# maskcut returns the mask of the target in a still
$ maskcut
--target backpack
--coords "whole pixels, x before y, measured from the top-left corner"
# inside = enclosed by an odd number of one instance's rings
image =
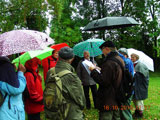
[[[28,90],[27,83],[26,86],[22,94],[22,98],[24,103],[25,103],[26,99],[30,98],[30,95]],[[36,76],[30,71],[28,69],[25,73],[29,72],[30,73],[34,76],[34,82],[36,80]]]
[[[62,89],[62,84],[61,77],[62,77],[68,74],[72,73],[72,72],[68,70],[64,70],[58,73],[56,73],[55,68],[54,66],[53,68],[51,68],[47,74],[47,79],[45,84],[46,84],[43,94],[44,105],[45,115],[46,113],[46,118],[54,119],[53,118],[56,120],[63,120],[67,117],[70,106],[69,105],[63,96]],[[54,101],[48,105],[46,103],[47,97],[52,97],[50,98]],[[48,74],[49,73],[51,74]]]
[[[125,104],[127,101],[132,95],[134,88],[134,84],[133,86],[134,80],[132,75],[129,71],[129,70],[124,67],[123,66],[122,64],[118,59],[114,58],[110,58],[110,60],[114,60],[113,61],[119,64],[122,70],[122,78],[119,88],[116,92],[116,99],[118,103],[118,106],[121,107],[121,105]]]

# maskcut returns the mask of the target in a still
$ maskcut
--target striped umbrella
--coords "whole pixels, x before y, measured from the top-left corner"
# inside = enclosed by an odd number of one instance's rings
[[[80,57],[84,57],[83,56],[84,51],[88,51],[89,52],[91,57],[95,57],[102,54],[102,52],[99,48],[100,45],[104,43],[104,40],[100,39],[88,39],[88,40],[81,42],[77,44],[73,47],[74,54]]]

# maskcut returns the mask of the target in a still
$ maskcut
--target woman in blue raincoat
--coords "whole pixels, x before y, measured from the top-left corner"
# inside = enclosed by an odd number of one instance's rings
[[[26,86],[26,80],[24,76],[25,68],[22,64],[20,64],[18,70],[17,75],[16,72],[14,70],[14,66],[12,65],[7,57],[1,57],[0,55],[0,90],[3,96],[6,96],[3,103],[0,107],[0,120],[25,120],[25,114],[24,107],[22,99],[22,93],[24,90]]]

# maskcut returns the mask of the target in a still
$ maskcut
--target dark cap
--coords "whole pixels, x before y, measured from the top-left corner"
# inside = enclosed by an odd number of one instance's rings
[[[104,47],[113,47],[114,49],[115,46],[113,42],[111,41],[106,41],[98,48],[102,49]]]
[[[73,49],[68,47],[65,47],[61,48],[59,52],[58,52],[60,57],[65,60],[72,59],[74,56]]]

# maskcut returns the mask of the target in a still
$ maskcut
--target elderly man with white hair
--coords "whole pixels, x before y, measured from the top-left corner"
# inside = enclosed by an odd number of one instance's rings
[[[87,109],[90,109],[91,107],[91,103],[89,95],[89,90],[90,88],[92,93],[94,104],[95,109],[96,107],[96,97],[97,89],[96,82],[92,79],[94,78],[90,77],[90,72],[89,67],[86,63],[86,62],[90,64],[90,65],[97,64],[95,61],[91,61],[90,56],[90,55],[89,51],[84,51],[84,56],[83,60],[80,61],[78,65],[76,70],[77,74],[82,82],[84,92],[86,100],[86,105]]]

